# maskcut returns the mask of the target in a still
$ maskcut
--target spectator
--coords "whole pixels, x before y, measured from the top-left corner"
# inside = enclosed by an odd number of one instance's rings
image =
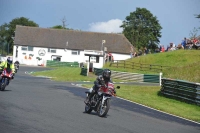
[[[199,40],[195,41],[197,40],[193,41],[195,42],[193,46],[193,48],[197,49],[196,50],[200,48],[200,41]]]
[[[172,51],[176,50],[176,46],[175,43],[172,43],[171,51],[172,49]]]
[[[194,36],[194,39],[192,39],[193,44],[196,45],[198,41]]]
[[[166,48],[165,52],[170,51],[170,47],[171,46],[167,45],[167,50]]]
[[[105,62],[109,61],[108,60],[108,55],[106,53],[104,57],[105,58]]]
[[[191,49],[193,45],[193,43],[191,39],[187,39],[186,49]]]
[[[159,51],[162,51],[162,47],[160,43]]]
[[[183,44],[180,44],[176,47],[179,49],[183,49],[185,48],[181,45]]]
[[[110,62],[114,62],[114,58],[112,54],[111,59],[112,61]]]
[[[137,57],[138,56],[137,52],[134,52],[134,55],[132,56]]]
[[[163,45],[160,52],[165,52],[165,50],[164,45]]]
[[[187,41],[186,37],[185,37],[181,44],[182,44],[182,45],[185,50],[187,42]]]
[[[144,51],[144,55],[148,54],[149,52],[147,48],[145,46]]]
[[[130,51],[130,58],[133,58],[133,53],[134,52]]]

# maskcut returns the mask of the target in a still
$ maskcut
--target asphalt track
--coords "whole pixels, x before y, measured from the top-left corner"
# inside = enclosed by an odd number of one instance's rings
[[[151,109],[141,105],[117,98],[113,98],[111,102],[111,107],[106,118],[102,118],[98,117],[95,112],[88,114],[84,113],[84,102],[83,104],[86,89],[76,86],[80,83],[60,82],[51,81],[50,79],[41,77],[33,77],[26,72],[45,70],[41,67],[20,66],[20,69],[16,75],[15,78],[6,89],[6,90],[0,93],[0,133],[100,133],[104,132],[115,133],[200,133],[200,124],[174,116]]]

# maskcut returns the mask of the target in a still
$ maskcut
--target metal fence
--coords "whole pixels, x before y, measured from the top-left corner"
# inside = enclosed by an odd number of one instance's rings
[[[179,80],[169,79],[163,78],[161,84],[161,92],[162,94],[179,100],[191,103],[196,103],[194,104],[200,105],[200,83],[196,83],[190,82]]]

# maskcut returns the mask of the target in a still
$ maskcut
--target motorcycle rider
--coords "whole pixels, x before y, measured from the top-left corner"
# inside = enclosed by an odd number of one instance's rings
[[[94,94],[98,92],[98,91],[101,86],[105,86],[108,82],[112,82],[111,77],[111,71],[108,69],[104,69],[101,76],[100,74],[96,79],[96,81],[94,81],[94,85],[92,91],[89,96],[88,99],[87,98],[84,102],[87,104],[90,104],[91,99],[94,95]]]
[[[8,56],[7,61],[3,61],[0,65],[0,68],[2,68],[2,70],[6,68],[10,68],[12,71],[13,75],[12,79],[14,79],[15,69],[15,67],[11,58],[9,57]],[[0,83],[2,79],[1,77],[0,81]],[[8,83],[9,85],[9,80]],[[0,72],[0,74],[1,74],[1,73]]]
[[[19,69],[19,63],[20,65],[19,61],[15,61],[14,63],[15,69]],[[14,72],[17,73],[17,72],[18,71]]]

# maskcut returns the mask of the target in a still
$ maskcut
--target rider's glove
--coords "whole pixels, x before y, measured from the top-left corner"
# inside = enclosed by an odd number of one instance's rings
[[[14,75],[15,75],[13,72],[12,79],[14,79]]]
[[[116,94],[116,91],[114,89],[114,94]]]
[[[99,88],[103,85],[99,85],[98,83],[97,87]]]

